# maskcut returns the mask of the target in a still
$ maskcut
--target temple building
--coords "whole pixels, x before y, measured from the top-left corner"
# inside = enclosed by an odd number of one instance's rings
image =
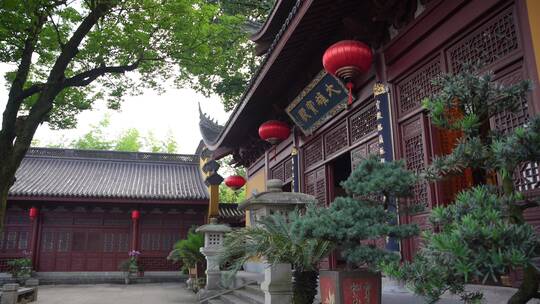
[[[378,154],[386,160],[403,159],[408,169],[418,172],[427,166],[435,156],[449,153],[456,139],[454,135],[434,127],[421,104],[422,100],[434,93],[433,78],[442,73],[456,73],[467,63],[481,64],[481,71],[493,71],[496,82],[511,84],[524,79],[531,79],[534,89],[516,114],[505,113],[492,120],[491,129],[506,132],[525,123],[529,116],[540,113],[540,88],[538,81],[540,66],[540,2],[533,0],[404,0],[399,1],[309,0],[288,1],[278,0],[262,29],[252,37],[263,63],[254,74],[237,106],[224,126],[219,126],[201,114],[201,130],[208,153],[215,160],[231,154],[235,163],[247,168],[247,195],[264,191],[267,179],[282,179],[285,191],[300,191],[315,196],[321,205],[327,205],[344,192],[339,183],[348,177],[360,160],[371,154]],[[341,40],[362,41],[374,51],[371,68],[350,83],[355,100],[347,107],[347,85],[326,72],[322,63],[323,54],[332,45]],[[413,201],[420,202],[426,207],[424,212],[402,216],[400,223],[416,223],[423,229],[430,229],[427,217],[432,207],[450,203],[458,191],[467,185],[468,179],[464,177],[429,184],[421,183],[415,186]],[[518,189],[534,196],[540,189],[539,165],[528,163],[515,173],[515,183]],[[292,129],[289,136],[273,146],[259,137],[259,126],[268,121],[284,122]],[[419,238],[396,244],[402,256],[409,260],[419,248]],[[540,208],[528,210],[526,217],[531,224],[540,230]],[[340,259],[334,254],[322,268],[340,267]]]
[[[17,180],[9,192],[8,204],[4,230],[0,234],[0,270],[7,270],[6,261],[26,256],[32,258],[35,270],[41,272],[60,271],[64,272],[117,271],[120,261],[127,259],[129,250],[141,251],[140,261],[145,271],[178,271],[180,266],[172,264],[166,258],[174,243],[185,236],[190,227],[205,224],[208,210],[208,190],[203,181],[198,155],[192,155],[79,150],[43,148],[30,148],[16,175]],[[224,207],[221,214],[223,220],[235,221],[241,214],[233,207]]]

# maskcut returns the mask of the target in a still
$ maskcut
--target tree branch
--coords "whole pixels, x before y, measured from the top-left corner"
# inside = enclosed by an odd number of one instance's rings
[[[88,85],[96,79],[101,76],[108,73],[115,73],[117,74],[135,70],[139,65],[142,59],[140,59],[129,65],[115,66],[103,66],[86,71],[65,80],[64,83],[64,87],[79,87]]]
[[[15,136],[15,126],[16,118],[22,101],[23,100],[17,97],[22,93],[25,82],[26,83],[30,69],[32,56],[35,50],[39,34],[46,19],[45,14],[41,14],[36,11],[37,19],[36,23],[33,27],[28,29],[29,33],[25,40],[19,65],[14,79],[11,85],[5,110],[3,116],[2,128],[0,130],[0,147],[5,147],[6,149],[11,146],[12,141]],[[0,149],[0,154],[8,151]]]
[[[65,45],[62,41],[62,40],[61,36],[60,31],[57,25],[54,21],[53,16],[48,11],[48,15],[50,19],[54,29],[55,29],[56,34],[58,43],[59,43],[60,49],[63,50],[65,46]]]

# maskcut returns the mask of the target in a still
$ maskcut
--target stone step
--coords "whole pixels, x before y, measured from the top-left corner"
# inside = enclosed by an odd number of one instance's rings
[[[257,294],[263,297],[264,297],[264,292],[261,290],[259,285],[253,284],[249,284],[251,285],[246,285],[243,289],[250,292]]]
[[[264,294],[259,290],[258,289],[259,293],[254,290],[243,289],[233,290],[233,294],[246,301],[249,303],[254,304],[264,304]]]
[[[235,295],[231,293],[227,294],[224,294],[219,297],[219,298],[223,303],[228,304],[249,304],[252,302],[246,301],[246,300]]]
[[[211,304],[226,304],[218,298],[215,299],[208,300],[207,302],[204,303]]]

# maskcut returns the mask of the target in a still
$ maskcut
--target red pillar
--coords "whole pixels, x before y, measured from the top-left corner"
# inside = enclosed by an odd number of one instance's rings
[[[40,214],[38,213],[35,217],[31,217],[32,227],[31,238],[30,249],[32,264],[32,268],[37,271],[38,265],[38,249],[39,227],[41,222],[40,219]]]
[[[137,210],[133,210],[131,215],[132,223],[132,240],[131,249],[134,250],[138,250],[139,244],[139,222],[140,212]]]

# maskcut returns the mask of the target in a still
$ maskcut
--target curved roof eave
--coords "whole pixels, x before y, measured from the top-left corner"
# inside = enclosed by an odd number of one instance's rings
[[[213,143],[207,143],[207,147],[212,151],[215,151],[220,148],[230,131],[237,122],[238,117],[251,99],[251,97],[257,89],[271,66],[281,52],[302,18],[314,0],[297,0],[286,21],[283,23],[282,28],[276,36],[270,48],[261,65],[252,78],[248,85],[248,87],[241,98],[242,102],[235,107],[224,127],[222,131]]]
[[[290,10],[294,4],[294,1],[288,0],[277,0],[267,18],[261,28],[249,38],[251,40],[256,43],[260,40],[264,38],[272,39],[276,35],[280,28],[284,18],[289,14],[283,11],[290,11]],[[269,31],[271,28],[276,32]],[[276,24],[278,22],[281,24]]]

